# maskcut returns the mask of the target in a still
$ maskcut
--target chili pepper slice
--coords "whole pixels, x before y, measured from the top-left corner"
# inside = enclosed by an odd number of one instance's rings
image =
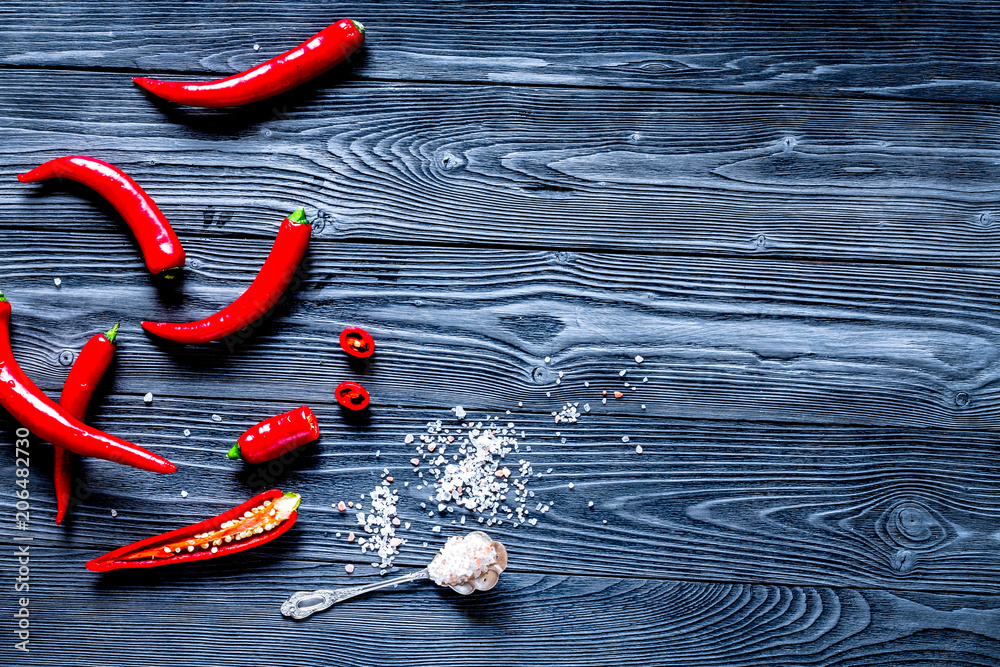
[[[295,493],[283,493],[277,489],[271,489],[220,515],[192,525],[148,538],[125,546],[86,562],[86,569],[99,572],[125,568],[144,568],[218,557],[246,550],[271,541],[288,530],[295,523],[302,496]]]
[[[59,404],[71,415],[82,422],[95,389],[109,366],[115,351],[115,341],[120,324],[115,324],[108,332],[93,336],[82,349],[72,367],[63,387]],[[57,445],[54,448],[54,482],[57,504],[56,524],[61,524],[67,510],[70,496],[72,469],[75,457],[73,453]]]
[[[375,350],[375,344],[373,338],[364,330],[358,327],[347,327],[341,333],[339,339],[340,345],[345,352],[350,355],[359,358],[366,358],[371,356]]]
[[[182,343],[202,343],[214,341],[239,331],[263,316],[276,304],[294,277],[298,266],[308,247],[311,231],[311,226],[305,216],[304,209],[300,208],[283,220],[269,255],[250,287],[230,305],[210,317],[187,323],[163,323],[143,321],[142,325],[144,329],[160,337]]]
[[[258,463],[271,460],[302,445],[316,440],[319,436],[319,428],[317,419],[309,407],[303,406],[294,410],[269,418],[248,429],[228,452],[227,457],[231,459],[242,457],[250,463]]]
[[[361,411],[369,405],[370,397],[366,389],[359,384],[351,381],[344,381],[335,390],[335,395],[338,402],[343,407],[353,411]]]
[[[295,48],[241,73],[206,83],[173,82],[139,77],[133,77],[133,82],[156,96],[184,105],[204,107],[231,107],[253,103],[285,92],[322,74],[345,60],[360,47],[364,40],[365,28],[360,22],[344,19],[325,28]]]
[[[45,396],[29,379],[14,359],[9,340],[9,326],[11,307],[7,299],[0,292],[0,404],[17,420],[37,436],[80,455],[104,459],[154,472],[171,473],[176,471],[176,466],[164,458],[136,445],[87,426]]]
[[[18,180],[25,183],[36,182],[61,177],[81,183],[96,191],[116,209],[133,232],[143,254],[148,270],[154,274],[183,267],[185,262],[185,252],[168,221],[150,197],[132,178],[116,167],[100,160],[84,156],[67,156],[48,161],[26,173],[17,175]]]

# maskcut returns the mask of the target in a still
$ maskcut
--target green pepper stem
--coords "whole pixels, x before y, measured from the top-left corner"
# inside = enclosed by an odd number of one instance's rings
[[[294,507],[291,509],[294,511],[300,506],[302,498],[301,495],[293,492],[286,492],[282,495],[285,497],[290,497],[288,498],[294,497],[296,500]]]
[[[120,322],[118,322],[109,330],[105,333],[105,337],[107,338],[110,343],[114,344],[120,327]]]
[[[365,33],[365,28],[363,24],[361,22],[353,20],[354,19],[349,19],[350,21],[361,34],[364,35]]]
[[[236,459],[241,458],[242,455],[240,449],[239,443],[237,443],[227,452],[227,458],[232,459]]]
[[[8,301],[1,291],[0,294],[0,302],[6,302]]]
[[[295,210],[292,214],[288,216],[288,220],[293,223],[300,224],[309,224],[304,211],[304,208],[300,208]]]

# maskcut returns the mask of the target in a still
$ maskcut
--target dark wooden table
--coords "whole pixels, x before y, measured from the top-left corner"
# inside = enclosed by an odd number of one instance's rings
[[[55,527],[49,446],[32,441],[30,526],[15,528],[14,419],[1,416],[0,665],[1000,665],[1000,220],[1000,15],[991,3],[854,1],[846,3],[366,2],[8,2],[0,10],[0,287],[14,306],[14,353],[33,381],[56,397],[74,355],[90,336],[122,320],[118,361],[92,407],[90,423],[168,456],[180,469],[166,477],[87,459],[68,521]],[[278,606],[292,591],[375,581],[380,575],[345,537],[355,522],[330,504],[368,494],[387,467],[396,477],[407,540],[393,573],[419,568],[460,525],[420,509],[405,438],[462,404],[476,420],[499,414],[525,431],[537,497],[552,505],[535,526],[491,526],[512,559],[496,590],[463,598],[424,582],[359,598],[299,624],[282,618]],[[349,63],[303,89],[240,111],[180,108],[146,96],[129,82],[133,74],[205,80],[238,71],[284,51],[345,14],[367,24],[367,48]],[[299,523],[278,541],[239,556],[183,566],[96,575],[82,565],[104,551],[220,512],[273,485],[304,494]],[[230,301],[252,281],[282,217],[302,204],[315,225],[305,278],[275,316],[241,345],[172,346],[146,336],[139,320],[200,318]],[[46,160],[78,152],[124,167],[156,199],[184,242],[190,260],[182,280],[153,280],[120,218],[100,198],[74,184],[22,185],[13,176]],[[323,437],[288,466],[242,466],[223,456],[236,436],[259,419],[305,403],[318,412]],[[14,649],[18,535],[30,541],[30,654]],[[343,379],[360,379],[375,397],[369,424],[345,424],[331,391]],[[368,328],[380,344],[375,362],[353,368],[337,348],[336,335],[348,323]],[[570,401],[593,408],[575,424],[554,424],[551,414]],[[620,388],[626,379],[639,386],[602,405],[600,390]]]

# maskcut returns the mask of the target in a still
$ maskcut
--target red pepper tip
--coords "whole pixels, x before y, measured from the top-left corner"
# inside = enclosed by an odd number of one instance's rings
[[[27,179],[27,175],[26,173],[24,174],[17,174],[16,177],[19,182],[28,182]]]
[[[288,216],[288,221],[299,224],[309,224],[305,213],[304,208],[297,208],[292,214]]]
[[[120,327],[120,322],[117,322],[112,328],[105,333],[105,337],[107,338],[110,343],[114,344]]]
[[[232,459],[236,459],[241,458],[241,452],[239,443],[236,443],[227,453],[227,458]]]

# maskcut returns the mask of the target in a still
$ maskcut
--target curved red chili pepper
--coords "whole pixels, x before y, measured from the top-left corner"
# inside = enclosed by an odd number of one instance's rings
[[[359,384],[351,381],[344,381],[335,390],[335,395],[339,404],[345,408],[354,411],[361,411],[369,405],[370,397],[366,389]]]
[[[69,414],[82,422],[94,391],[110,364],[115,351],[115,341],[119,327],[116,323],[113,328],[106,333],[93,336],[82,349],[72,367],[63,387],[59,403]],[[57,445],[54,448],[54,481],[57,503],[56,525],[61,523],[67,510],[70,496],[72,469],[75,457],[73,453]]]
[[[347,327],[340,334],[339,341],[341,348],[349,355],[359,358],[366,358],[372,356],[375,350],[375,344],[372,336],[362,329],[358,327]]]
[[[258,463],[271,460],[306,443],[311,442],[319,437],[319,428],[317,419],[309,407],[303,406],[296,409],[265,420],[247,430],[226,455],[231,459],[242,457],[250,463]]]
[[[239,331],[264,315],[279,299],[292,280],[310,240],[311,226],[305,216],[304,210],[300,208],[282,222],[270,253],[250,287],[230,305],[212,316],[198,321],[185,323],[163,323],[143,321],[142,325],[144,329],[163,338],[183,343],[203,343],[217,340]]]
[[[239,74],[205,83],[172,82],[140,77],[133,78],[133,82],[157,96],[180,104],[204,107],[232,107],[256,102],[285,92],[322,74],[347,59],[364,42],[364,26],[360,23],[347,18],[329,26],[295,48]]]
[[[144,568],[218,557],[242,551],[270,541],[287,531],[297,520],[297,509],[301,501],[299,494],[287,493],[274,489],[263,493],[240,505],[217,516],[195,524],[148,538],[122,547],[87,562],[86,569],[99,572],[125,568]],[[279,518],[286,513],[288,518]]]
[[[87,426],[45,396],[31,381],[20,368],[13,356],[9,340],[10,304],[0,292],[0,403],[14,418],[39,437],[80,455],[104,459],[154,472],[171,473],[176,471],[176,466],[165,459],[136,445]]]
[[[51,160],[26,173],[17,175],[18,180],[25,183],[41,181],[59,177],[79,182],[96,191],[114,207],[132,230],[143,254],[148,270],[154,274],[183,267],[185,262],[185,252],[169,223],[151,198],[132,178],[116,167],[100,160],[84,156],[68,156]]]

